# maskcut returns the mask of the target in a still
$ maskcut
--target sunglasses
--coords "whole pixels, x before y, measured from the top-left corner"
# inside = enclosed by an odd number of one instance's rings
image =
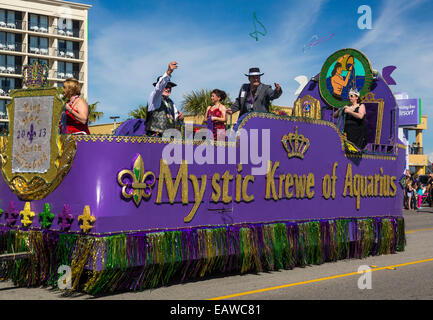
[[[173,89],[170,87],[165,87],[164,90],[170,91]]]
[[[354,97],[358,97],[355,95],[349,95],[349,97],[353,98]]]

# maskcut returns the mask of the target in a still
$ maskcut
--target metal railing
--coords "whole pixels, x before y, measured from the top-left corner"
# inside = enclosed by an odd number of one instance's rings
[[[25,46],[23,43],[16,43],[18,42],[11,43],[5,42],[7,43],[0,43],[0,50],[4,50],[18,52],[22,52],[22,51]]]
[[[73,29],[67,28],[55,27],[54,30],[56,31],[54,31],[57,35],[70,37],[84,39],[84,31],[80,31],[80,29],[76,28],[71,28]]]
[[[34,25],[30,26],[30,24],[28,30],[34,32],[45,33],[45,34],[49,33],[49,27],[47,26]]]
[[[9,97],[10,95],[10,91],[13,90],[14,90],[14,88],[8,87],[0,87],[0,96],[5,96]]]
[[[84,51],[75,50],[69,51],[68,51],[65,49],[55,49],[55,55],[62,58],[78,59],[83,60],[84,58]]]
[[[49,50],[48,48],[44,48],[34,47],[29,46],[28,53],[35,54],[45,55],[49,55]]]
[[[409,154],[417,155],[421,155],[425,154],[423,152],[423,147],[415,146],[409,146]]]
[[[0,73],[9,74],[16,74],[18,75],[22,73],[22,67],[21,65],[11,66],[1,66],[0,64]]]
[[[81,72],[67,72],[54,70],[54,78],[66,80],[64,79],[73,78],[74,78],[80,81],[83,81],[83,75],[85,75]]]
[[[15,20],[14,22],[0,21],[0,27],[4,28],[17,29],[24,29],[25,23],[24,21],[20,20]]]

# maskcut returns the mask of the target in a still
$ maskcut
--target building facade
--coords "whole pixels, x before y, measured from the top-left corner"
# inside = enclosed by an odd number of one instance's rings
[[[10,90],[22,88],[22,69],[24,65],[33,63],[36,59],[39,63],[45,63],[48,67],[48,81],[51,86],[62,86],[65,79],[75,77],[81,84],[83,97],[87,99],[88,57],[88,11],[91,6],[82,4],[58,0],[0,0],[0,130],[8,124],[6,108],[11,99],[9,95]]]
[[[426,168],[428,165],[428,155],[424,154],[423,141],[423,131],[427,129],[427,115],[422,115],[420,124],[414,127],[408,127],[407,130],[415,132],[415,142],[409,145],[409,156],[408,161],[410,171],[419,174],[417,175],[422,175],[426,173]]]

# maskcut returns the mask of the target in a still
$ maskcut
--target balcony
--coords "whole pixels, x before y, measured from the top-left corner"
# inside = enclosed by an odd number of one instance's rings
[[[74,51],[68,51],[65,49],[55,49],[55,55],[62,58],[76,59],[83,60],[84,58],[84,51],[72,50]]]
[[[423,152],[423,147],[420,147],[416,145],[411,145],[413,146],[409,146],[409,154],[416,155],[421,155],[425,154]]]
[[[84,39],[84,31],[79,31],[81,30],[77,28],[69,29],[71,28],[66,28],[56,27],[55,29],[55,33],[58,35],[62,36],[71,37],[77,38]]]
[[[15,89],[8,87],[3,87],[1,88],[0,89],[0,96],[5,97],[9,97],[10,95],[10,91]]]
[[[7,74],[21,75],[22,73],[22,66],[18,65],[16,66],[0,66],[0,73]]]
[[[22,52],[22,50],[24,46],[24,44],[15,42],[16,43],[0,43],[0,50],[3,50],[17,52]]]
[[[0,21],[0,27],[3,28],[16,29],[20,29],[22,30],[24,26],[25,22],[24,22],[21,20],[16,20],[13,22]]]
[[[81,72],[74,72],[76,71],[71,72],[59,71],[55,70],[54,73],[54,78],[64,80],[70,78],[74,78],[80,81],[83,81],[83,73]]]
[[[33,26],[29,26],[28,30],[34,32],[36,32],[48,34],[49,31],[48,26],[44,26],[32,25]]]
[[[49,55],[49,51],[48,48],[29,47],[29,53],[34,54],[45,55]]]

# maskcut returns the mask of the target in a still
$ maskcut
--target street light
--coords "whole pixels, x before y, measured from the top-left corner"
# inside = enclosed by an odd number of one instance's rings
[[[110,119],[112,119],[114,121],[113,126],[113,133],[115,132],[116,128],[116,119],[121,118],[118,116],[111,116]]]

